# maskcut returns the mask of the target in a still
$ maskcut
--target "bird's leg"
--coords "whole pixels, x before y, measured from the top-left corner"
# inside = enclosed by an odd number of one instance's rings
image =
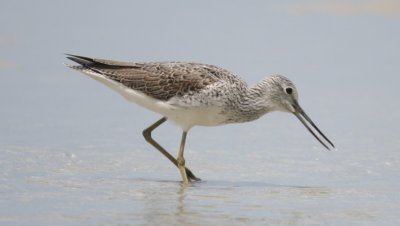
[[[179,151],[177,161],[178,167],[180,171],[182,177],[183,183],[187,184],[189,182],[186,171],[185,166],[184,152],[184,148],[186,140],[187,133],[185,130],[182,134],[181,142]]]
[[[176,159],[169,153],[151,137],[151,132],[167,120],[167,119],[168,118],[164,117],[162,118],[150,126],[143,131],[143,135],[146,141],[149,143],[158,150],[166,157],[176,166],[178,167],[178,163]],[[200,178],[197,178],[187,167],[186,169],[186,174],[188,179],[196,181],[200,181]]]

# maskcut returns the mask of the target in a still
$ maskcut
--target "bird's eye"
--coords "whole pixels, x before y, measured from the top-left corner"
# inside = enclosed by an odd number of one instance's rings
[[[287,94],[292,94],[293,90],[293,89],[289,87],[285,89],[285,90]]]

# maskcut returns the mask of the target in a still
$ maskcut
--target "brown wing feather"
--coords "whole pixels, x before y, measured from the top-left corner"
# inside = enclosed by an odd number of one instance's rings
[[[217,67],[200,64],[172,62],[162,63],[131,63],[88,58],[84,57],[70,55],[68,58],[80,64],[85,67],[103,75],[126,86],[139,91],[154,98],[161,100],[168,100],[172,97],[177,96],[181,96],[195,92],[219,80],[218,74],[219,72]]]
[[[175,68],[169,64],[164,65],[160,63],[158,64],[146,64],[142,67],[137,69],[135,68],[107,69],[99,70],[107,77],[123,84],[128,87],[142,92],[154,98],[162,100],[167,100],[174,96],[182,96],[191,92],[197,91],[217,81],[215,77],[208,75],[204,72],[195,70],[186,71],[180,68]]]

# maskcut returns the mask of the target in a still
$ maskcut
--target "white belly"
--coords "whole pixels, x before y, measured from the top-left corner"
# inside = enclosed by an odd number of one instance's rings
[[[220,109],[216,107],[195,107],[197,108],[186,109],[178,108],[172,109],[166,112],[162,113],[164,115],[170,120],[176,124],[180,126],[185,130],[189,130],[192,127],[196,125],[205,126],[215,126],[225,124],[226,118],[220,113]]]

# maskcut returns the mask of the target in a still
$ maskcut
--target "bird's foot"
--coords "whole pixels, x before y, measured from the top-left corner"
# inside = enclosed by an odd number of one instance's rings
[[[186,169],[186,173],[187,177],[190,181],[201,181],[201,179],[196,177],[188,168],[184,168]]]

